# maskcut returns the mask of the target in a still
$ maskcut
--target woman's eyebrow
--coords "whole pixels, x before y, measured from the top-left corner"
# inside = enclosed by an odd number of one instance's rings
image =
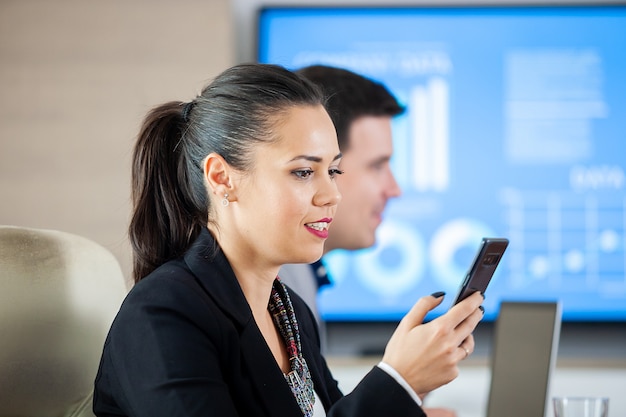
[[[302,159],[313,162],[319,163],[323,161],[323,158],[315,156],[309,155],[298,155],[290,160],[289,162],[295,161],[301,159]],[[341,158],[343,153],[339,153],[333,158],[333,162],[334,161]]]

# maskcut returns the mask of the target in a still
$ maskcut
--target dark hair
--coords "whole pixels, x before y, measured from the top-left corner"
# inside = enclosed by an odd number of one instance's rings
[[[202,162],[208,154],[214,152],[220,155],[235,169],[246,171],[252,167],[250,156],[252,145],[274,140],[273,128],[281,115],[290,108],[301,105],[324,105],[323,96],[319,88],[304,78],[279,66],[266,64],[242,64],[228,69],[219,75],[191,103],[169,102],[155,108],[148,113],[144,121],[134,149],[132,168],[132,190],[133,212],[129,228],[129,236],[133,250],[133,277],[136,283],[160,265],[183,254],[200,232],[210,221],[210,202],[203,175]]]
[[[327,98],[326,107],[336,128],[340,151],[345,152],[349,146],[348,140],[350,126],[357,119],[363,116],[388,116],[392,117],[401,114],[405,110],[383,84],[345,69],[321,65],[312,65],[295,71],[313,82],[321,88]]]

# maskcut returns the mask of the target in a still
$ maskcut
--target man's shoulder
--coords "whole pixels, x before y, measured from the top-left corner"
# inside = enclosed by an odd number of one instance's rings
[[[285,282],[285,279],[299,279],[303,277],[312,277],[312,272],[309,264],[301,263],[297,264],[286,264],[281,267],[278,274],[282,281]]]
[[[317,284],[311,268],[309,264],[286,264],[281,267],[278,274],[280,280],[298,293],[311,292],[317,293]]]
[[[309,264],[287,264],[282,266],[278,274],[280,280],[290,288],[291,292],[297,293],[311,307],[316,311],[316,299],[318,291],[317,281]]]

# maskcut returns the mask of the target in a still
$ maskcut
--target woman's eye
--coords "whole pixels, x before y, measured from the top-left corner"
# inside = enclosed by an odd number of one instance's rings
[[[335,178],[338,175],[340,175],[344,173],[344,171],[337,168],[333,168],[329,170],[329,174],[331,178]]]
[[[298,170],[292,171],[292,175],[293,174],[300,179],[306,179],[312,175],[313,174],[313,170],[307,169],[303,170]]]

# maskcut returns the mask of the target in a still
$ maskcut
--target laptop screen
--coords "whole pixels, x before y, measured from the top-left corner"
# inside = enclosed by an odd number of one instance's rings
[[[561,324],[561,311],[560,304],[556,302],[502,302],[495,326],[492,356],[490,390],[486,417],[517,417],[544,416],[546,412],[550,378],[555,365]]]

